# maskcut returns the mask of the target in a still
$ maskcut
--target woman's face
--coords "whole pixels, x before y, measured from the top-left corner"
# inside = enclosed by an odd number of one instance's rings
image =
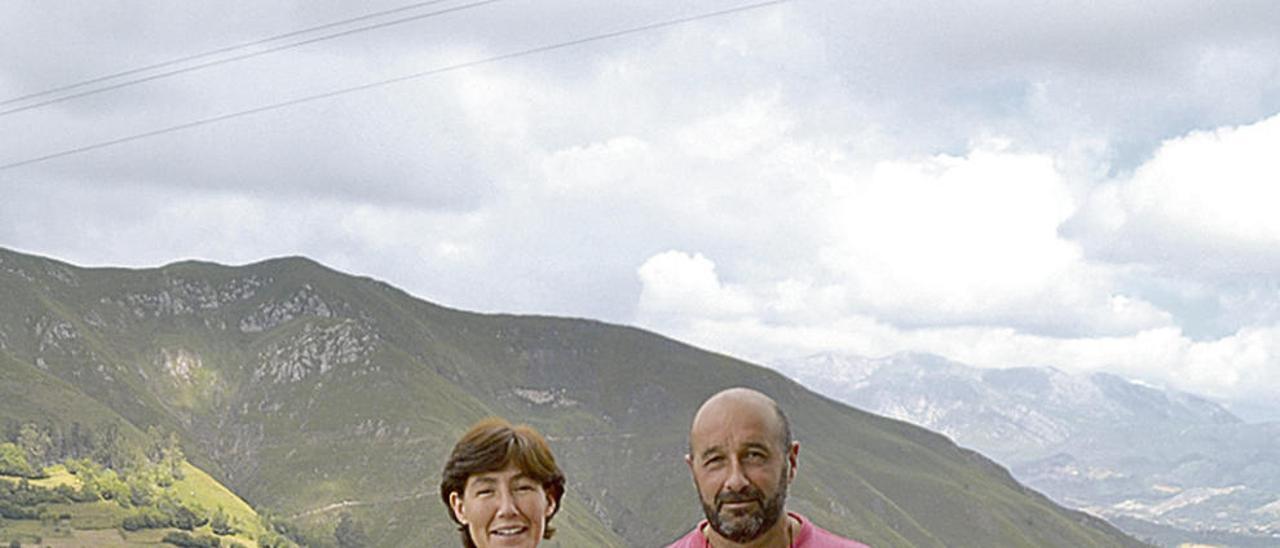
[[[457,519],[468,528],[472,539],[479,548],[498,547],[535,547],[542,538],[546,521],[554,512],[555,504],[548,496],[540,482],[528,476],[512,463],[500,470],[468,476],[463,493],[450,493],[450,504]]]

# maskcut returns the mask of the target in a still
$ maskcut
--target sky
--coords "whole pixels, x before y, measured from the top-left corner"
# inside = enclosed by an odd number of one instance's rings
[[[1280,419],[1272,394],[1280,382],[1280,39],[1280,4],[1271,0],[1216,2],[1173,0],[1124,2],[796,0],[703,17],[753,3],[749,0],[528,0],[408,2],[264,1],[192,2],[0,0],[0,166],[0,213],[0,246],[88,266],[152,267],[191,258],[240,265],[279,256],[304,255],[346,272],[379,278],[432,302],[474,311],[563,315],[640,326],[695,345],[758,362],[830,351],[872,357],[923,351],[981,367],[1050,366],[1077,373],[1104,371],[1213,398],[1252,420]],[[32,99],[13,99],[86,80],[358,17],[366,19]],[[226,119],[30,163],[25,161],[231,114]],[[154,79],[44,105],[36,103],[152,75]],[[364,86],[356,91],[243,115],[247,110]],[[648,29],[564,46],[570,42],[644,27]]]

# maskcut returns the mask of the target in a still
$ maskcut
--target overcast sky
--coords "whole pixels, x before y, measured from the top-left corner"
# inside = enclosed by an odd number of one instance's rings
[[[469,310],[568,315],[641,326],[711,349],[757,361],[829,351],[878,356],[904,351],[930,352],[982,367],[1049,365],[1075,372],[1103,370],[1216,398],[1256,418],[1280,416],[1262,409],[1280,384],[1280,20],[1275,0],[1213,2],[1176,0],[1093,2],[1006,1],[794,1],[432,75],[0,171],[0,245],[84,265],[155,266],[192,258],[235,264],[301,254],[343,271],[380,278],[433,302]],[[750,3],[746,0],[505,0],[478,5],[452,0],[289,39],[293,41],[451,8],[462,9],[0,116],[0,165],[284,101]],[[0,0],[0,101],[125,70],[406,5],[403,1],[213,2]],[[0,112],[23,107],[54,96],[0,104]],[[200,61],[263,50],[260,45]]]

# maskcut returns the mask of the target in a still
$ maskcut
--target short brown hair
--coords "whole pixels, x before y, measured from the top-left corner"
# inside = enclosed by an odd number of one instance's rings
[[[526,425],[514,426],[502,418],[492,417],[476,422],[455,445],[442,473],[440,492],[443,501],[450,509],[449,516],[458,524],[464,548],[475,548],[467,527],[461,523],[452,511],[449,500],[451,492],[461,495],[465,490],[466,481],[472,475],[498,471],[512,464],[530,477],[539,482],[555,505],[544,532],[544,539],[551,539],[556,530],[549,523],[561,506],[560,502],[564,492],[565,477],[556,462],[545,439],[534,429]]]

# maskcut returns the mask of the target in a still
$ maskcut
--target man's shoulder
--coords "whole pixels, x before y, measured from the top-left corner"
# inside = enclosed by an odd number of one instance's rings
[[[842,537],[814,525],[814,534],[809,537],[807,541],[795,544],[796,548],[870,548],[866,545],[854,540]]]
[[[700,531],[701,527],[695,527],[692,531],[667,546],[666,548],[703,548],[705,545],[705,540]]]
[[[795,540],[795,547],[800,548],[870,548],[865,544],[839,536],[824,529],[798,514],[790,513],[801,522],[801,531]]]

